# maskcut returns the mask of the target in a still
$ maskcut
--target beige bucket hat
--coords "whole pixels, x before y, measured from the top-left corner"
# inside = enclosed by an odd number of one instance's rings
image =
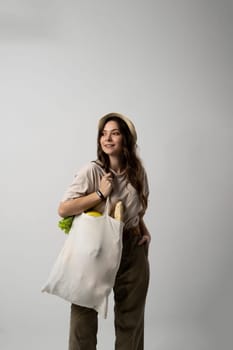
[[[110,117],[117,117],[123,120],[127,125],[133,137],[135,144],[137,141],[137,135],[135,127],[131,120],[126,116],[122,114],[116,112],[112,112],[103,116],[99,119],[98,128],[100,130],[102,129],[104,125],[106,120]]]

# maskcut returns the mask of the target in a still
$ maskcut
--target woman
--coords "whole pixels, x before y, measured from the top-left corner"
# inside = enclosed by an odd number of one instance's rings
[[[109,196],[112,209],[119,200],[123,202],[124,212],[123,251],[120,265],[113,290],[114,294],[115,332],[116,336],[115,345],[115,350],[144,350],[144,310],[149,281],[148,247],[150,242],[150,235],[143,220],[143,216],[147,207],[148,196],[149,192],[146,174],[141,162],[136,153],[137,134],[134,126],[130,119],[120,113],[110,113],[99,119],[98,132],[98,147],[97,154],[98,158],[96,162],[91,162],[82,168],[77,174],[73,182],[67,190],[58,210],[60,216],[65,217],[79,214],[91,208],[97,211],[103,211],[105,206],[105,199]],[[69,350],[95,350],[97,343],[97,312],[93,309],[72,304],[71,309],[69,344]]]

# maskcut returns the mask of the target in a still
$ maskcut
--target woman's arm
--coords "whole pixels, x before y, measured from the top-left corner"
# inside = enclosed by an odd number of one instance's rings
[[[149,232],[143,219],[144,218],[141,218],[139,224],[140,229],[142,236],[142,237],[138,244],[141,245],[145,243],[149,244],[151,240],[151,236]]]
[[[88,209],[89,209],[95,206],[100,203],[103,199],[99,197],[99,195],[95,192],[94,191],[93,193],[80,197],[73,199],[68,200],[60,203],[58,210],[58,214],[63,218],[69,216],[77,215]],[[112,175],[111,173],[107,173],[101,178],[99,189],[105,198],[109,195],[112,189]]]
[[[60,203],[58,210],[59,217],[60,216],[64,218],[68,216],[78,215],[79,214],[86,210],[95,206],[100,203],[102,199],[100,198],[96,192],[91,193],[91,194],[77,198],[68,200]]]

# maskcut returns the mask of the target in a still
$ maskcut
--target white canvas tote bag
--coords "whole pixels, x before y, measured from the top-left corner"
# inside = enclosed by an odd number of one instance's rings
[[[42,288],[42,292],[47,292],[55,295],[75,304],[92,308],[96,310],[100,315],[106,318],[108,309],[108,297],[114,285],[115,279],[120,263],[122,251],[122,242],[123,222],[113,218],[108,214],[109,208],[109,199],[107,199],[105,210],[102,216],[96,217],[83,213],[74,218],[69,234],[60,253],[57,258],[46,283]]]

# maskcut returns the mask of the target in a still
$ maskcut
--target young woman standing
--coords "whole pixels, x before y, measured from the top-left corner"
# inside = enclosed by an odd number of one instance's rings
[[[80,169],[66,192],[58,210],[60,216],[64,217],[79,214],[86,210],[91,209],[103,212],[105,205],[105,200],[109,195],[110,205],[113,211],[116,203],[120,200],[123,204],[124,212],[123,248],[120,266],[116,278],[114,288],[115,340],[115,350],[144,350],[144,312],[149,282],[148,246],[151,238],[143,219],[147,207],[149,191],[146,173],[141,161],[137,154],[137,135],[133,122],[127,117],[118,113],[110,113],[99,119],[97,145],[97,160],[89,163]],[[98,313],[93,309],[72,304],[71,309],[69,344],[69,350],[96,350],[97,343]]]

